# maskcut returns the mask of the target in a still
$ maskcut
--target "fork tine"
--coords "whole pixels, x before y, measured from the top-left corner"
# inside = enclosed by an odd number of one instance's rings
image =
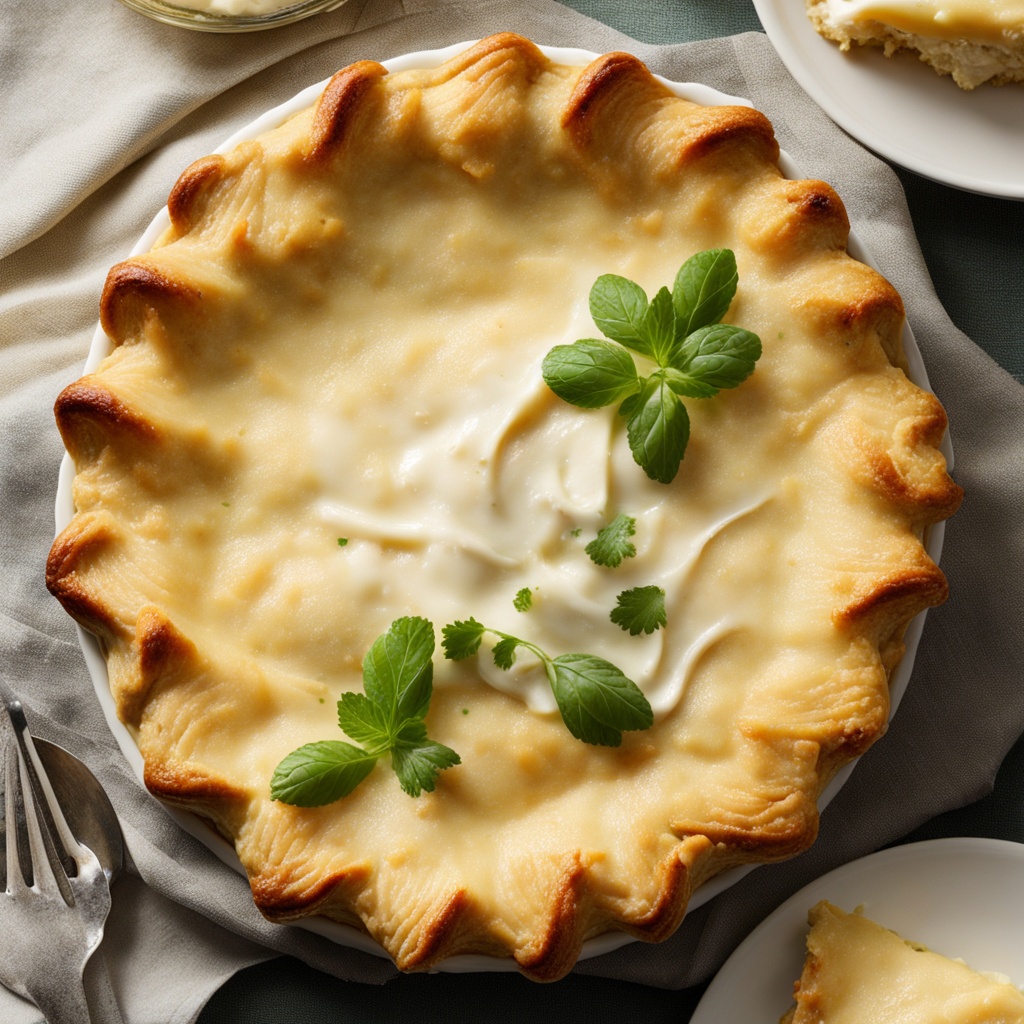
[[[6,892],[14,894],[26,887],[18,846],[18,816],[16,795],[19,790],[17,775],[19,768],[19,759],[17,747],[11,735],[4,744],[5,809]]]
[[[68,873],[74,874],[82,855],[82,850],[67,825],[32,740],[22,704],[2,678],[0,678],[0,697],[8,713],[20,755],[18,759],[23,771],[19,773],[23,782],[21,789],[24,807],[32,806],[34,827],[27,828],[30,842],[37,839],[38,843],[30,852],[33,881],[43,869],[44,862],[49,868],[49,879],[54,882],[67,906],[74,906],[75,898],[68,880]]]
[[[59,863],[55,871],[45,839],[44,825],[41,819],[33,792],[26,763],[23,758],[19,758],[19,771],[25,811],[25,819],[31,857],[34,887],[44,895],[63,896],[61,880],[67,885],[67,880]]]
[[[38,806],[43,802],[43,830],[50,842],[51,851],[59,864],[61,852],[71,862],[79,862],[85,854],[85,850],[74,836],[67,822],[48,776],[40,758],[26,723],[25,728],[19,731],[18,737],[25,765]],[[56,849],[56,838],[62,849]],[[55,866],[52,856],[51,865]]]

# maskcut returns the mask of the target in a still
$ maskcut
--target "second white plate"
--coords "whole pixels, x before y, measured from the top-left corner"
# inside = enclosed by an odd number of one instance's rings
[[[1024,200],[1024,85],[982,86],[968,93],[906,52],[887,59],[879,48],[855,47],[846,53],[817,34],[805,12],[804,0],[754,0],[754,5],[771,42],[794,78],[839,126],[876,153],[926,177],[969,191]]]
[[[743,1021],[747,1024],[776,1024],[792,1003],[792,987],[803,967],[808,910],[824,898],[848,912],[862,905],[866,915],[886,927],[945,956],[961,958],[976,970],[1001,972],[1020,987],[1024,981],[1024,844],[989,839],[955,838],[909,844],[885,850],[840,867],[805,887],[785,902],[748,936],[721,968],[692,1017],[690,1024],[721,1024],[728,1021]]]

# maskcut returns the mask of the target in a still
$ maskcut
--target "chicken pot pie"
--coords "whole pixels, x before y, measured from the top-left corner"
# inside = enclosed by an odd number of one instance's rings
[[[903,938],[858,912],[850,914],[823,900],[810,910],[806,961],[801,978],[795,984],[796,1006],[782,1018],[780,1024],[861,1024],[865,1021],[880,1020],[901,1024],[1024,1024],[1024,993],[1004,980],[977,972],[959,960],[951,959]]]
[[[941,404],[904,374],[901,298],[882,277],[847,254],[848,217],[828,184],[784,179],[770,122],[748,107],[705,107],[677,97],[630,54],[610,53],[581,68],[556,64],[526,39],[506,33],[483,40],[437,68],[393,73],[361,61],[336,74],[315,106],[259,138],[187,167],[169,195],[170,228],[152,250],[109,271],[100,316],[114,348],[101,366],[59,395],[56,418],[75,465],[75,517],[54,543],[46,574],[51,592],[104,646],[117,713],[138,742],[151,792],[208,820],[235,845],[261,912],[278,922],[317,914],[364,929],[407,971],[465,952],[513,958],[526,975],[547,981],[567,973],[586,939],[614,930],[655,942],[677,929],[693,889],[727,867],[790,857],[814,841],[822,787],[886,730],[889,682],[911,617],[946,598],[946,579],[921,546],[923,530],[954,512],[960,497],[937,446],[946,426]],[[270,779],[284,756],[310,742],[341,739],[335,705],[341,692],[362,690],[361,660],[390,623],[405,616],[442,625],[471,617],[557,655],[585,650],[619,666],[648,697],[655,722],[608,747],[576,740],[555,711],[541,664],[524,652],[506,672],[486,652],[458,662],[436,657],[428,731],[462,759],[414,800],[381,761],[348,797],[318,808],[271,800]],[[540,365],[553,346],[596,335],[586,296],[600,274],[623,274],[654,294],[692,253],[719,248],[734,252],[740,281],[726,319],[760,335],[764,351],[751,378],[708,402],[687,400],[693,433],[673,482],[651,480],[632,459],[616,409],[575,409],[544,384]],[[634,636],[609,619],[617,593],[652,585],[664,593],[666,626]],[[632,520],[634,553],[615,568],[594,563],[585,549],[619,515]]]

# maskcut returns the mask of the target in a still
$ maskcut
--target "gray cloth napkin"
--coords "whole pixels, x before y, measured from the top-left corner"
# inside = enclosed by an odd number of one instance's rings
[[[934,387],[950,413],[959,480],[968,492],[963,508],[949,524],[943,558],[954,596],[946,606],[930,613],[911,683],[887,737],[867,754],[823,816],[820,839],[810,852],[784,865],[761,868],[688,917],[675,937],[657,946],[636,943],[579,964],[576,971],[667,987],[686,987],[709,977],[744,936],[790,893],[831,868],[896,840],[930,817],[974,800],[988,791],[1003,755],[1024,728],[1019,610],[1024,604],[1024,579],[1005,567],[1020,563],[1022,548],[1024,390],[952,325],[934,294],[896,177],[886,166],[837,129],[791,79],[761,34],[664,47],[639,44],[550,0],[352,0],[336,12],[270,32],[237,37],[190,33],[149,21],[110,1],[85,4],[19,0],[6,5],[0,29],[0,181],[0,549],[6,584],[0,591],[0,668],[23,697],[36,732],[78,753],[100,777],[120,814],[136,867],[114,886],[114,909],[103,948],[128,1024],[192,1022],[210,993],[238,968],[284,952],[347,980],[380,983],[396,973],[388,960],[335,945],[303,929],[269,925],[254,909],[246,882],[182,830],[138,785],[108,731],[83,663],[72,623],[43,587],[43,567],[53,532],[53,500],[62,449],[50,411],[58,391],[79,375],[95,323],[100,290],[108,267],[128,253],[183,168],[264,111],[357,58],[382,58],[511,29],[547,44],[631,50],[670,79],[699,81],[750,99],[772,119],[781,143],[808,176],[824,178],[838,189],[863,240],[903,296]],[[0,1019],[15,1024],[39,1015],[0,989]]]

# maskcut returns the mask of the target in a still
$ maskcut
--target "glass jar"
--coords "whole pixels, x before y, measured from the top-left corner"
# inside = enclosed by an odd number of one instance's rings
[[[176,0],[120,0],[128,8],[161,22],[200,31],[213,32],[243,32],[261,30],[291,23],[315,14],[332,10],[341,6],[346,0]]]

